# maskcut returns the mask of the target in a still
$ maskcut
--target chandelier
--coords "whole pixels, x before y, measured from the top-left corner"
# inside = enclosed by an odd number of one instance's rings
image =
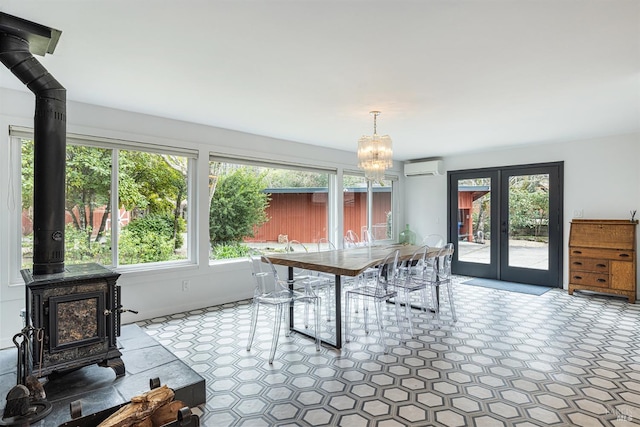
[[[358,168],[363,169],[367,180],[381,182],[384,178],[385,170],[392,166],[392,141],[388,135],[379,136],[376,132],[376,124],[377,116],[381,114],[380,111],[370,111],[374,118],[373,136],[363,135],[358,142],[358,148],[357,152],[358,160]]]

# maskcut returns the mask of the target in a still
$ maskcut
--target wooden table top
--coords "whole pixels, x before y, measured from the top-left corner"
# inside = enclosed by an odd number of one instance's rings
[[[276,254],[267,255],[271,262],[275,264],[345,276],[356,276],[368,268],[380,264],[389,253],[399,249],[399,260],[409,259],[420,246],[414,245],[396,245],[364,247],[326,251],[320,252]],[[441,248],[429,248],[428,256],[434,256]]]

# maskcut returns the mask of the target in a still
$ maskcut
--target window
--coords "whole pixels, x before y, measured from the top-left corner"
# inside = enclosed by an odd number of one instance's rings
[[[129,150],[118,150],[118,232],[118,265],[126,265],[165,261],[184,260],[189,258],[188,247],[187,217],[189,162],[188,157]]]
[[[182,153],[156,146],[73,136],[68,136],[67,143],[65,222],[65,264],[74,264],[94,262],[115,267],[190,260],[189,208],[190,204],[190,177],[194,153]],[[31,268],[32,261],[33,167],[33,141],[26,132],[12,129],[14,144],[20,147],[22,180],[21,233],[21,268]]]
[[[209,233],[211,246],[210,259],[215,260],[230,258],[243,257],[252,249],[268,252],[284,251],[290,241],[300,241],[299,250],[316,251],[319,239],[328,237],[329,209],[329,183],[330,171],[325,171],[302,167],[213,158],[210,162],[210,188]]]
[[[393,181],[385,178],[381,183],[373,182],[371,186],[372,201],[371,208],[371,234],[367,233],[369,221],[368,215],[369,209],[369,189],[368,184],[364,176],[358,175],[345,174],[343,178],[343,196],[344,236],[355,234],[355,240],[362,243],[367,242],[370,237],[375,241],[393,239],[392,213],[393,191]]]

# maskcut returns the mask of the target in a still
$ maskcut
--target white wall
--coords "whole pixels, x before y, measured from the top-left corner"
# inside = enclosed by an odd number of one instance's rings
[[[340,151],[217,128],[77,103],[69,102],[67,106],[67,132],[72,133],[191,148],[199,151],[197,170],[197,192],[199,201],[208,200],[208,159],[210,153],[243,156],[267,160],[294,162],[309,165],[356,170],[357,160],[355,152],[358,135],[354,136],[354,152]],[[122,287],[122,301],[125,308],[138,310],[139,314],[124,313],[122,321],[126,323],[247,298],[253,295],[253,285],[247,262],[218,262],[210,265],[208,258],[208,203],[199,203],[196,207],[198,231],[197,265],[140,272],[124,272],[118,282]],[[10,244],[11,234],[19,223],[13,224],[12,218],[20,208],[19,198],[10,189],[20,184],[11,181],[12,169],[9,159],[8,129],[10,125],[33,127],[33,120],[35,99],[31,93],[0,89],[0,133],[5,135],[1,145],[0,166],[0,276],[0,348],[11,346],[11,337],[23,327],[18,313],[24,306],[24,283],[12,277],[12,261],[18,248]],[[190,280],[190,288],[186,293],[182,291],[182,280]],[[394,168],[396,174],[401,174],[401,164],[395,163]]]
[[[444,158],[445,169],[449,171],[524,164],[564,161],[564,287],[567,288],[568,272],[568,238],[570,222],[575,210],[583,210],[584,218],[611,219],[630,219],[630,210],[640,210],[640,133],[587,140],[522,147],[454,156]],[[405,216],[412,229],[418,233],[419,237],[433,233],[447,236],[447,176],[411,177],[405,179]]]

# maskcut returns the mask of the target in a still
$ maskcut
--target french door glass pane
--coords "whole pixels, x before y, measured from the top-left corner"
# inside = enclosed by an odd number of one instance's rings
[[[549,228],[549,174],[540,174],[538,175],[515,175],[509,177],[509,219],[508,223],[509,239],[509,266],[545,270],[549,270]]]
[[[491,204],[491,178],[458,179],[458,261],[486,264],[490,264],[491,260],[490,254]]]

